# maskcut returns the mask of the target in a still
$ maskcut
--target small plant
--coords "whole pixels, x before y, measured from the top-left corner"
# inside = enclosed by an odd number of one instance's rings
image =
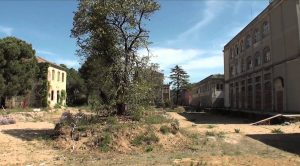
[[[234,129],[235,133],[240,133],[240,129]]]
[[[207,128],[209,129],[211,129],[217,126],[214,125],[208,125]]]
[[[206,136],[215,136],[217,134],[213,131],[206,131]]]
[[[218,134],[217,132],[217,137],[222,138],[226,137],[225,136],[225,133],[223,132],[219,132]]]
[[[108,152],[110,150],[111,138],[112,140],[110,133],[107,133],[106,131],[102,137],[98,138],[96,138],[95,143],[97,145],[98,145],[100,151],[104,152]]]
[[[164,134],[166,134],[170,132],[170,128],[166,125],[164,125],[160,127],[160,132]]]
[[[145,148],[145,152],[149,152],[153,151],[153,147],[152,146],[148,146]]]
[[[133,139],[131,143],[135,146],[138,146],[144,144],[142,143],[147,143],[145,144],[149,145],[153,143],[157,143],[159,140],[159,138],[152,132],[148,133],[150,132],[145,132],[147,133],[141,133],[143,134],[139,135]]]
[[[283,134],[284,132],[279,128],[275,129],[274,128],[271,132],[271,133],[278,134]]]

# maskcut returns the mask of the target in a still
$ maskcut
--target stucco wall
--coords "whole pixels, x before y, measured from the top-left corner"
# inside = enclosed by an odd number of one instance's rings
[[[50,107],[54,107],[58,102],[57,93],[59,90],[59,95],[61,95],[61,92],[64,90],[66,93],[66,85],[67,73],[64,71],[54,67],[50,66],[48,69],[48,77],[49,87],[48,98],[48,102]],[[61,104],[64,105],[66,104],[66,100],[63,100]],[[59,78],[58,76],[58,71],[60,74]],[[54,77],[53,74],[53,70],[54,72]],[[53,92],[53,96],[52,98],[52,94]]]

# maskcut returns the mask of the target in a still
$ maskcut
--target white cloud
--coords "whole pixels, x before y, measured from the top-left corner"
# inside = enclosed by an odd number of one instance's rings
[[[196,60],[190,61],[181,66],[187,70],[193,70],[210,69],[219,68],[223,66],[223,56],[221,55],[215,55],[217,56],[213,56],[202,58],[201,57],[196,59]]]
[[[167,70],[175,66],[176,65],[181,65],[184,63],[203,55],[204,53],[204,51],[196,49],[181,49],[167,48],[153,47],[155,48],[150,48],[151,60],[151,62],[159,64],[161,69],[166,70]],[[143,50],[139,53],[142,55],[147,55],[147,54],[146,50]]]
[[[36,52],[37,50],[37,54],[45,55],[49,55],[52,56],[56,55],[56,54],[50,51],[45,50],[41,50],[37,49]]]
[[[13,28],[9,27],[1,26],[0,24],[0,33],[2,33],[8,36],[11,36],[13,31]]]

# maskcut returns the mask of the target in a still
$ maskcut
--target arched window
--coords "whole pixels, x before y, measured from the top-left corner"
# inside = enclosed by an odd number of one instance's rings
[[[247,48],[251,47],[252,43],[251,36],[249,34],[246,39],[246,48]]]
[[[238,55],[239,53],[239,46],[237,44],[235,47],[235,55]]]
[[[257,29],[255,29],[254,34],[253,42],[256,43],[260,40],[260,31]]]
[[[269,34],[270,30],[269,22],[267,21],[266,20],[263,24],[263,36],[267,36]]]
[[[269,47],[265,47],[263,51],[264,63],[270,62],[271,61],[271,57],[270,48]]]
[[[262,63],[261,58],[260,52],[257,51],[255,54],[255,60],[254,65],[257,66],[261,65],[262,64],[261,61]]]
[[[251,69],[253,64],[252,63],[252,59],[253,58],[249,57],[247,59],[247,70]]]

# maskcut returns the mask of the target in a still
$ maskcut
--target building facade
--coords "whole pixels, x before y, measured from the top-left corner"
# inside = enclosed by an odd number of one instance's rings
[[[47,63],[48,65],[47,72],[48,90],[47,103],[49,107],[53,107],[57,105],[65,106],[66,102],[66,82],[67,76],[66,69],[63,67],[59,66],[44,59],[40,57],[37,57],[37,62],[40,63]]]
[[[192,88],[191,94],[192,98],[191,104],[193,107],[200,108],[211,108],[224,107],[224,90],[223,92],[224,86],[224,75],[218,74],[214,75],[211,75],[208,77],[193,85]]]
[[[253,110],[285,112],[300,112],[300,73],[299,75],[300,68],[300,0],[273,0],[264,11],[263,11],[240,32],[224,47],[224,62],[225,84],[225,107],[241,109]]]

